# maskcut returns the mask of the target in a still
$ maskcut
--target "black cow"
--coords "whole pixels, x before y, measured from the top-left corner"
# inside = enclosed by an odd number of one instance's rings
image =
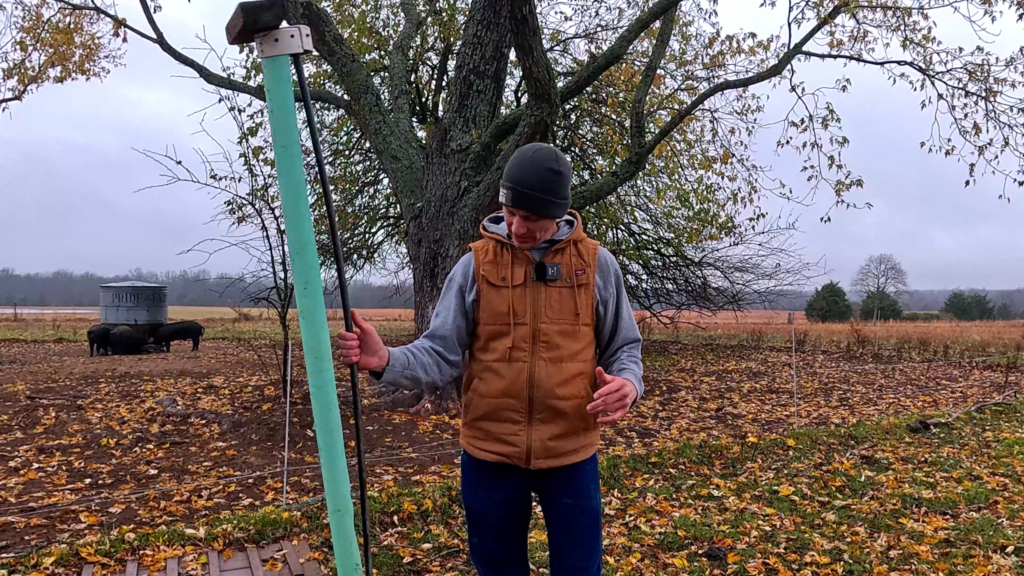
[[[200,324],[194,321],[183,321],[166,324],[157,329],[153,335],[153,343],[169,352],[171,346],[171,342],[178,340],[191,340],[193,345],[192,351],[199,350],[200,340],[205,331],[204,327]]]
[[[148,345],[148,338],[128,325],[121,325],[114,328],[109,335],[110,345],[114,354],[119,355],[125,355],[140,354],[148,351],[144,348]]]
[[[110,333],[117,326],[108,324],[98,324],[90,327],[87,332],[90,354],[90,358],[94,355],[111,354]]]

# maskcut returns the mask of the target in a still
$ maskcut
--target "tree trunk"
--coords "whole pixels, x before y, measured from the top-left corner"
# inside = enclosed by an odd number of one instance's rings
[[[455,210],[443,211],[439,208],[407,225],[407,248],[413,272],[416,332],[419,337],[429,328],[432,315],[442,292],[448,274],[466,252],[468,241],[464,232],[465,228]],[[382,403],[383,408],[391,410],[409,410],[414,414],[426,415],[450,412],[458,408],[460,381],[456,379],[449,382],[430,383],[422,388],[401,388]]]
[[[467,226],[465,215],[451,210],[434,210],[432,214],[424,214],[424,217],[411,222],[407,244],[410,260],[413,267],[413,293],[416,305],[416,335],[422,335],[430,326],[430,320],[447,278],[461,258],[469,250],[468,246],[473,237],[465,234]]]
[[[482,176],[469,174],[465,160],[454,154],[428,161],[423,182],[423,197],[429,199],[407,224],[406,245],[414,278],[415,323],[417,336],[422,335],[430,326],[430,321],[449,273],[468,251],[468,244],[477,238],[480,220],[494,202],[479,206],[467,206],[472,195],[459,193],[477,186]],[[399,401],[406,404],[416,401],[414,412],[443,412],[458,406],[459,382],[435,383],[426,389],[410,391]],[[498,195],[495,189],[494,201]]]
[[[497,205],[497,188],[486,199],[474,193],[486,177],[485,173],[468,158],[466,150],[452,150],[446,127],[440,127],[435,133],[424,163],[421,197],[425,199],[417,213],[407,223],[406,246],[413,274],[416,332],[418,337],[429,328],[430,320],[448,275],[462,256],[469,251],[468,245],[479,237],[478,229],[481,219]]]
[[[419,337],[429,328],[432,315],[440,296],[447,276],[467,250],[467,241],[458,232],[459,224],[452,221],[458,215],[448,213],[447,217],[427,217],[414,222],[408,229],[407,247],[413,272],[416,333]]]

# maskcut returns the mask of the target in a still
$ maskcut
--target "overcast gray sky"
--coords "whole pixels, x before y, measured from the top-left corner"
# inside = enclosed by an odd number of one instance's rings
[[[117,69],[104,81],[45,87],[0,117],[0,266],[27,272],[67,269],[111,274],[137,267],[154,270],[186,268],[202,262],[198,256],[177,254],[199,240],[222,233],[207,222],[215,207],[204,192],[185,187],[135,193],[135,189],[160,182],[158,166],[131,149],[176,147],[180,155],[193,159],[191,148],[204,143],[195,133],[199,118],[189,115],[213,101],[199,80],[173,77],[189,72],[145,42],[131,38],[125,68]],[[852,93],[836,100],[852,143],[846,159],[866,181],[865,189],[851,194],[850,201],[874,204],[873,210],[835,212],[829,225],[818,222],[830,202],[823,195],[814,206],[796,209],[802,224],[798,240],[808,258],[824,257],[833,278],[847,284],[859,264],[871,253],[892,252],[902,261],[915,288],[984,287],[992,289],[1024,286],[1024,196],[1010,204],[996,199],[1003,184],[995,178],[965,190],[965,167],[948,160],[926,155],[917,145],[928,133],[929,113],[918,111],[919,98],[903,88],[892,88],[874,73],[848,69],[854,83]],[[172,2],[166,2],[158,17],[171,41],[178,46],[198,46],[193,36],[206,26],[210,39],[219,42],[233,2]],[[722,10],[726,30],[774,27],[754,18],[764,11],[743,9],[730,1]],[[768,150],[763,154],[788,181],[799,182],[797,159],[791,156],[773,158]],[[238,255],[224,253],[206,265],[213,271],[233,271],[245,263]],[[835,78],[836,67],[802,71],[805,77]],[[1019,30],[1007,30],[1000,43],[1021,45],[1024,36]],[[137,7],[128,3],[124,12],[131,22],[141,21]]]

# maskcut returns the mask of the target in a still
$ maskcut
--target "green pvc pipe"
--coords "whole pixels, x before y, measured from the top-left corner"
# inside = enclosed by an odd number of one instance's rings
[[[352,497],[336,385],[329,330],[327,322],[322,280],[310,209],[296,113],[290,55],[281,55],[262,59],[266,99],[284,217],[304,354],[329,519],[338,574],[342,576],[358,576],[362,571],[358,543],[356,537]]]

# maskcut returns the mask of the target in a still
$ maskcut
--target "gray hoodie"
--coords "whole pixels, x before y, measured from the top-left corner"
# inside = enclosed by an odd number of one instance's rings
[[[468,253],[460,259],[447,278],[431,320],[430,328],[416,341],[406,346],[391,348],[389,364],[383,373],[370,373],[374,380],[404,388],[433,387],[453,380],[462,374],[464,353],[469,349],[474,327],[477,293],[473,253]],[[620,268],[611,253],[600,246],[596,273],[595,332],[598,349],[598,365],[610,375],[625,378],[636,386],[639,398],[643,391],[641,349],[641,337],[626,293]],[[534,261],[540,261],[550,248],[571,235],[577,224],[576,219],[569,214],[558,222],[559,229],[554,236],[530,251]],[[508,232],[502,212],[486,218],[484,226],[489,232],[508,237]]]

